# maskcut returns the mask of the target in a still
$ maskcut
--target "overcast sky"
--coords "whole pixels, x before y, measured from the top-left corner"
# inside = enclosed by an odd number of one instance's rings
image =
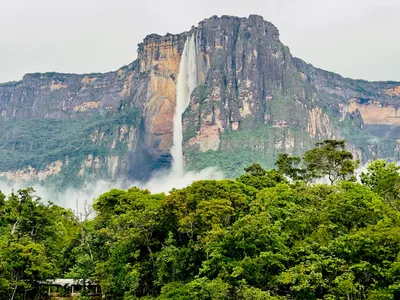
[[[372,80],[400,80],[400,0],[212,0],[62,0],[0,0],[0,82],[20,80],[25,73],[52,71],[74,73],[103,72],[117,69],[133,61],[136,57],[137,44],[148,34],[153,33],[164,34],[168,32],[179,33],[189,29],[203,19],[215,15],[229,15],[246,16],[257,13],[277,26],[280,32],[282,42],[290,47],[292,54],[318,67],[339,73],[344,76]]]

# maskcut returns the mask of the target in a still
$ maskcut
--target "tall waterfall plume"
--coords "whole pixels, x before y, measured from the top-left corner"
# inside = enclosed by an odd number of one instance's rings
[[[172,172],[178,175],[183,175],[184,171],[184,167],[182,147],[183,139],[182,115],[188,106],[190,101],[190,95],[197,85],[196,43],[194,34],[186,40],[180,63],[179,67],[179,71],[177,79],[176,108],[173,123],[174,128],[173,131],[173,145],[171,149],[171,154],[173,159],[172,166]]]

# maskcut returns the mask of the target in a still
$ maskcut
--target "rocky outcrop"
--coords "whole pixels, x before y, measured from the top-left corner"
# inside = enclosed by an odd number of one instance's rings
[[[0,172],[0,178],[5,178],[10,181],[29,181],[36,180],[43,181],[47,179],[48,177],[57,175],[61,172],[63,165],[63,161],[56,161],[43,168],[45,169],[38,170],[28,165],[27,167],[21,170],[12,171],[4,172]]]
[[[143,43],[139,45],[139,51],[138,58],[140,66],[141,77],[146,77],[147,83],[146,97],[144,105],[144,116],[146,132],[145,142],[151,156],[157,161],[164,161],[167,165],[170,158],[169,150],[172,146],[173,128],[173,116],[175,111],[176,99],[176,79],[178,75],[180,59],[185,40],[185,35],[181,36],[169,35],[163,37],[156,35],[151,35],[146,38]]]
[[[310,113],[308,127],[308,132],[311,136],[316,137],[320,137],[335,138],[333,132],[331,123],[327,114],[323,112],[321,108],[320,107],[316,107],[311,110]]]
[[[370,82],[362,80],[354,80],[343,77],[339,75],[319,69],[305,63],[301,59],[294,58],[294,62],[301,73],[305,81],[310,83],[313,89],[315,96],[315,101],[328,112],[336,116],[340,115],[339,120],[352,119],[358,127],[366,130],[374,136],[396,140],[400,139],[400,123],[397,110],[400,104],[400,84],[395,82]]]
[[[379,100],[370,100],[366,103],[361,103],[358,99],[354,98],[349,101],[349,105],[348,112],[350,113],[359,112],[363,120],[364,124],[387,125],[400,125],[400,112],[398,112],[398,108],[393,105],[387,105],[381,104]]]
[[[82,117],[89,115],[95,112],[103,113],[104,111],[117,109],[123,99],[122,95],[125,84],[132,85],[131,75],[135,73],[135,63],[123,68],[117,72],[112,72],[104,74],[96,74],[82,75],[53,73],[35,74],[29,74],[25,75],[22,81],[4,84],[0,84],[0,108],[2,120],[36,118],[67,119]]]
[[[279,41],[279,33],[276,27],[259,16],[254,15],[247,18],[236,18],[224,16],[220,18],[214,17],[201,22],[198,28],[192,29],[197,39],[199,56],[207,58],[199,62],[201,69],[206,71],[202,77],[205,81],[193,93],[192,101],[184,119],[184,129],[187,142],[185,146],[185,151],[199,151],[218,150],[221,142],[221,134],[225,131],[240,130],[266,125],[280,127],[292,126],[306,129],[308,119],[300,117],[308,115],[305,96],[307,92],[305,87],[300,86],[300,80],[288,48]]]
[[[259,16],[252,15],[247,18],[225,16],[206,19],[182,34],[161,36],[153,34],[146,37],[138,48],[138,59],[114,72],[82,75],[50,73],[26,75],[22,81],[0,84],[0,116],[4,130],[10,131],[15,123],[21,129],[3,135],[0,150],[5,155],[18,153],[17,159],[0,160],[0,170],[4,176],[11,178],[16,174],[30,174],[26,178],[44,179],[52,175],[71,174],[64,178],[93,176],[113,178],[121,177],[143,180],[149,177],[154,170],[170,167],[177,80],[182,52],[188,36],[195,38],[198,87],[192,93],[189,106],[183,116],[184,154],[188,168],[200,168],[217,163],[231,177],[241,170],[242,164],[257,161],[271,166],[274,158],[280,150],[299,155],[319,140],[326,138],[347,138],[352,151],[364,161],[372,157],[396,157],[398,149],[396,140],[400,139],[400,123],[397,112],[400,101],[400,82],[370,82],[344,78],[339,75],[315,68],[299,59],[292,57],[288,48],[279,41],[279,29]],[[58,131],[53,135],[61,147],[47,156],[40,151],[46,147],[34,140],[27,140],[23,128],[33,125],[43,130],[70,127],[80,123],[78,130],[83,142],[70,141],[74,136],[62,138]],[[42,162],[40,166],[28,161],[23,163],[18,159],[36,151]],[[48,176],[39,176],[41,170]]]

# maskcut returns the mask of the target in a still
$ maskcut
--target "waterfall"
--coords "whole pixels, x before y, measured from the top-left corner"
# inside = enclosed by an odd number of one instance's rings
[[[184,166],[182,148],[183,138],[182,115],[188,106],[190,101],[190,95],[197,85],[197,75],[196,52],[195,36],[193,35],[186,40],[181,58],[177,80],[176,95],[176,108],[173,123],[174,128],[173,131],[173,145],[171,149],[171,153],[173,161],[172,164],[172,172],[179,175],[184,175]]]

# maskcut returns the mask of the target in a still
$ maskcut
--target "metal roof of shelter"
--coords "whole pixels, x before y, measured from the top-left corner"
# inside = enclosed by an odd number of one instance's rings
[[[82,286],[83,284],[83,280],[81,279],[47,279],[49,280],[41,281],[40,282],[41,284],[57,286],[61,286],[65,287],[70,286]],[[97,285],[97,282],[90,280],[86,280],[85,283],[87,285]]]

